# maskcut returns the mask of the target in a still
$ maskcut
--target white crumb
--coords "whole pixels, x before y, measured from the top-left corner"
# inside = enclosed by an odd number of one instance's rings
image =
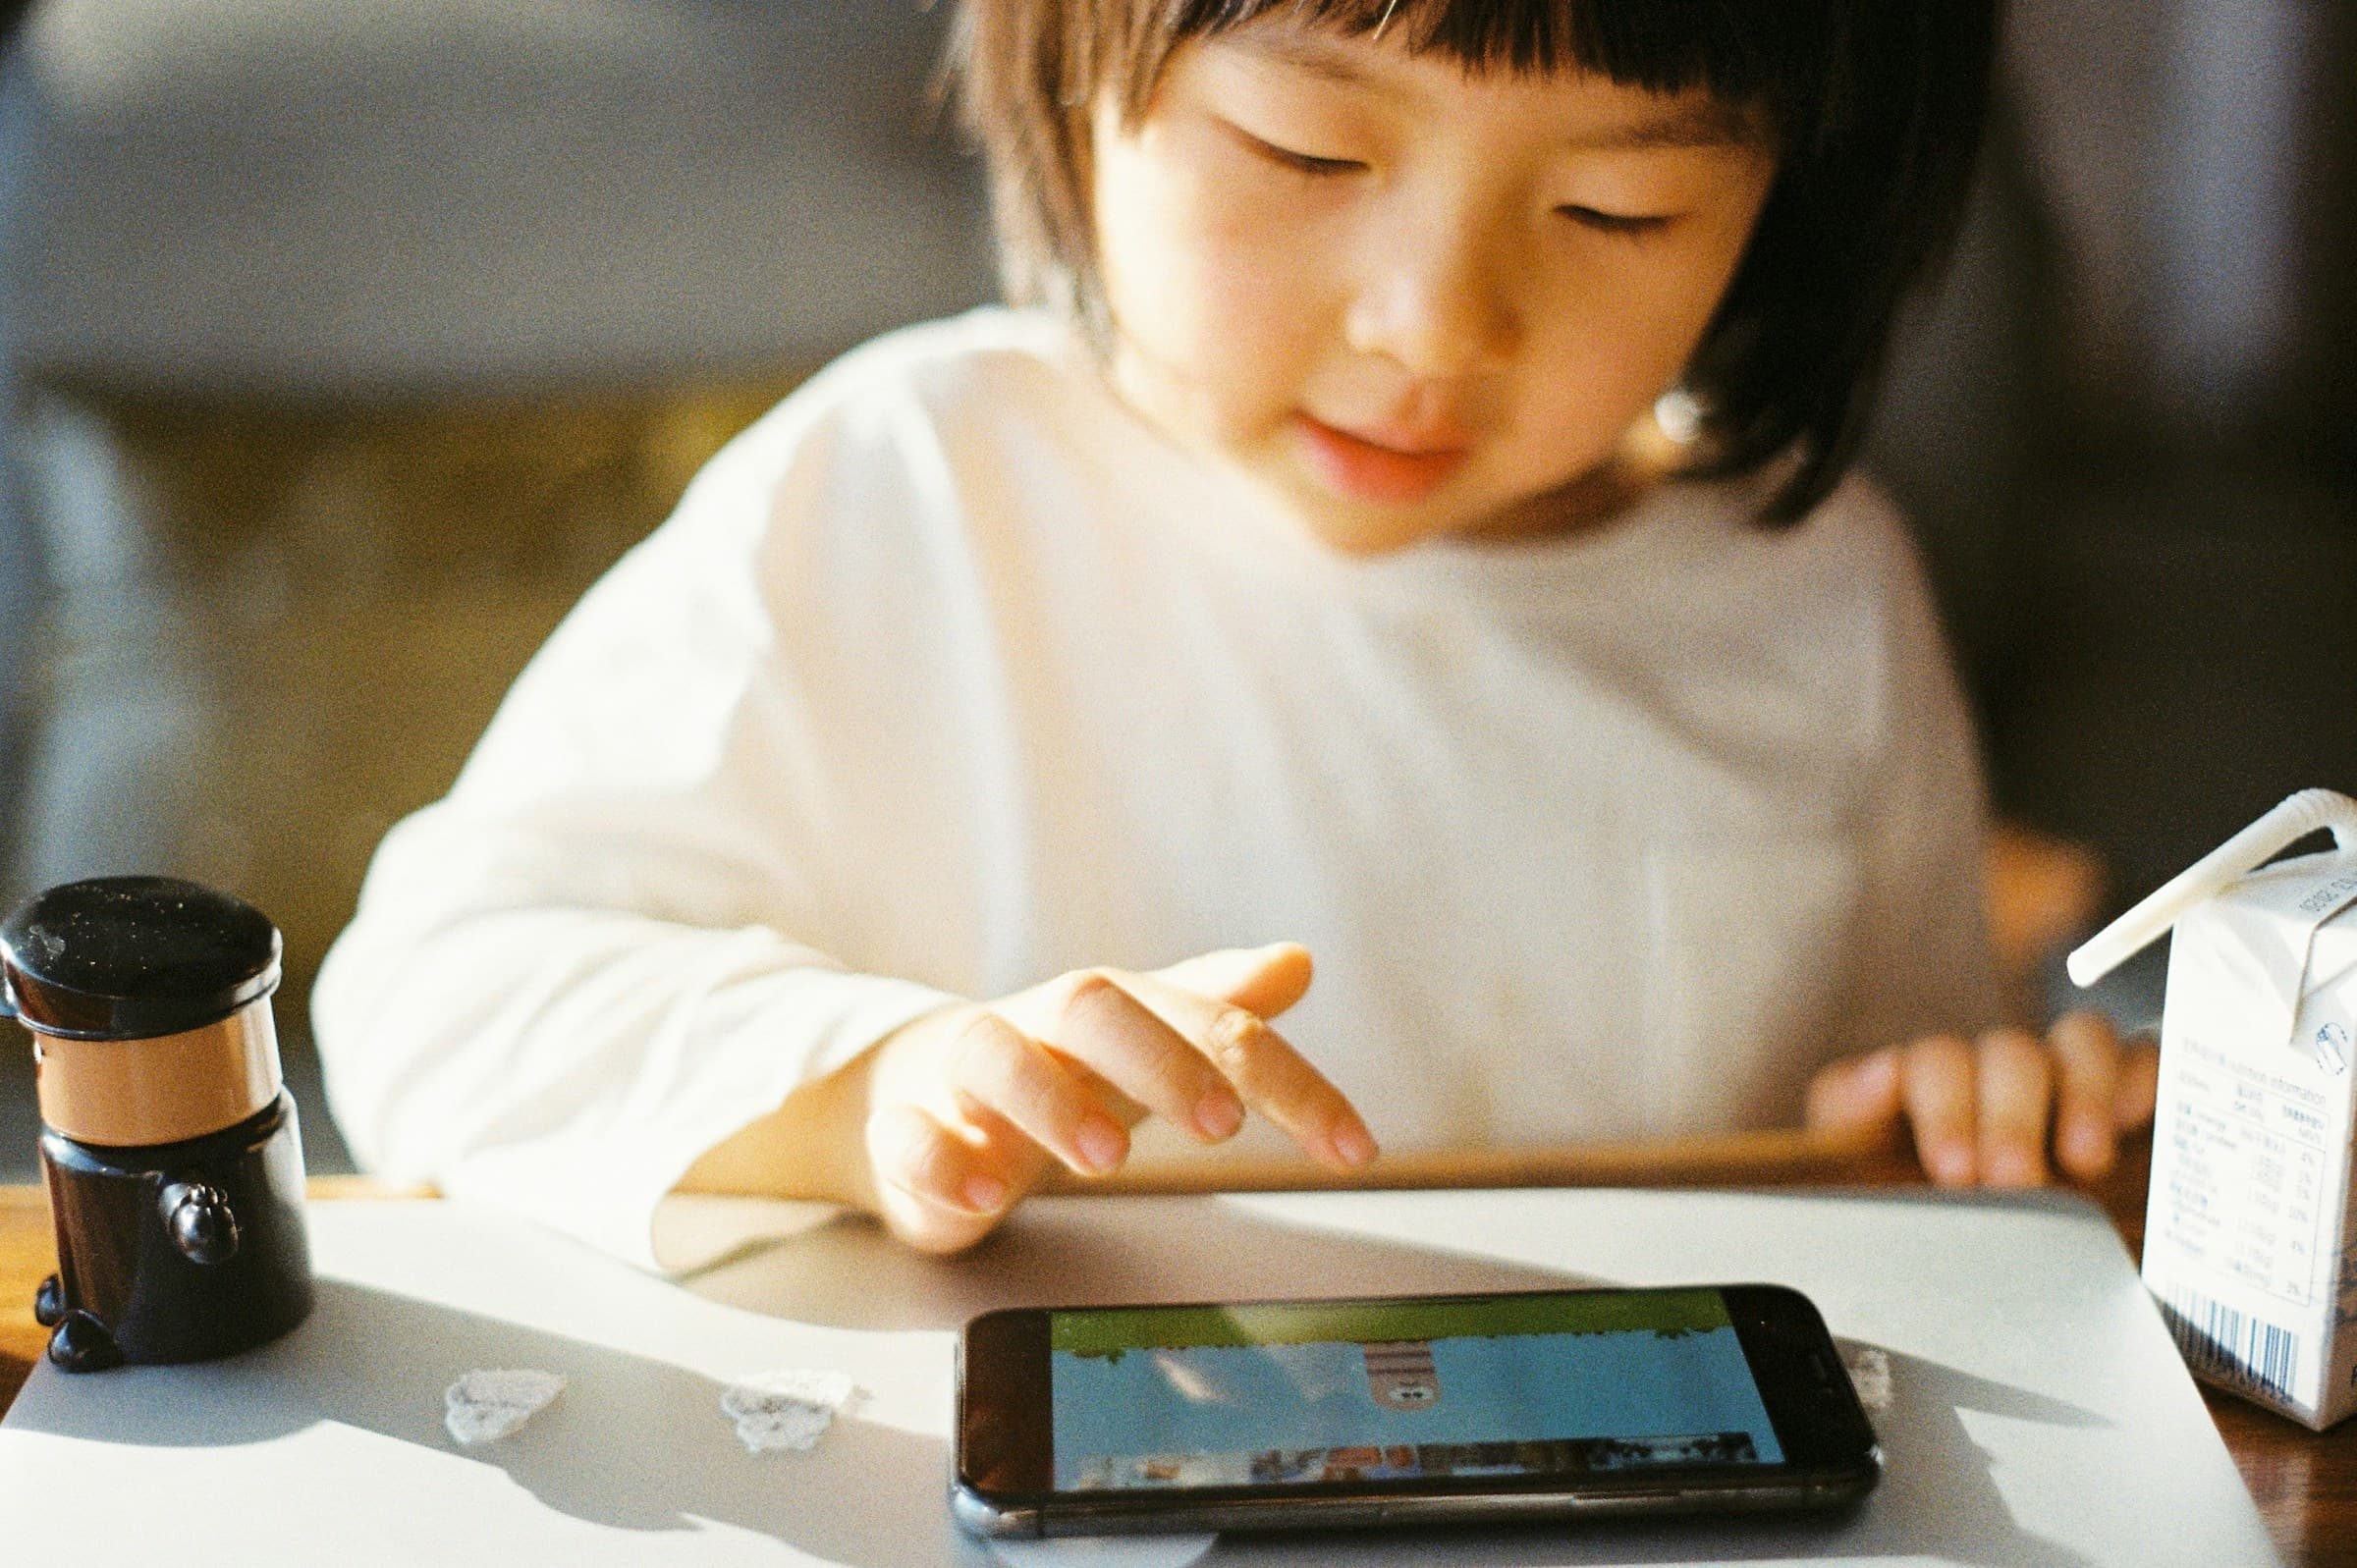
[[[752,1454],[782,1449],[806,1451],[813,1447],[839,1414],[849,1409],[859,1392],[852,1380],[840,1371],[782,1369],[749,1376],[728,1386],[720,1400],[721,1410],[734,1421],[738,1436]]]
[[[476,1370],[468,1372],[447,1388],[445,1426],[454,1439],[466,1446],[509,1437],[561,1393],[567,1381],[560,1374],[530,1370]]]

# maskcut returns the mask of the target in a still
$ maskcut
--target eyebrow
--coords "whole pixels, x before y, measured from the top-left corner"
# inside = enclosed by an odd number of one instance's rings
[[[1766,139],[1755,114],[1706,94],[1666,101],[1662,113],[1566,138],[1569,145],[1580,150],[1710,149],[1754,146]],[[1292,28],[1241,28],[1223,37],[1223,42],[1321,79],[1394,97],[1400,89],[1362,69],[1342,46],[1312,30]]]

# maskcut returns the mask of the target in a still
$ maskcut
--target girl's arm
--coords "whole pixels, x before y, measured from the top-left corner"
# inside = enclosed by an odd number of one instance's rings
[[[814,416],[791,400],[709,465],[668,522],[592,588],[521,676],[448,797],[397,827],[375,856],[356,916],[325,964],[312,1001],[332,1104],[356,1153],[372,1170],[493,1199],[643,1264],[653,1262],[652,1218],[658,1203],[698,1156],[802,1085],[837,1069],[908,1021],[962,1000],[931,985],[854,971],[837,956],[845,922],[804,781],[816,735],[776,648],[811,589],[841,441],[821,403]]]
[[[1351,1108],[1246,1005],[1156,976],[1077,977],[985,1004],[969,999],[990,912],[1022,894],[955,855],[955,784],[879,814],[908,778],[954,781],[969,728],[968,670],[991,668],[956,518],[927,499],[942,487],[893,441],[928,439],[902,405],[853,420],[798,419],[793,401],[700,475],[675,517],[592,589],[521,677],[448,798],[399,826],[386,841],[313,995],[318,1036],[339,1122],[371,1169],[491,1199],[643,1264],[659,1263],[657,1212],[690,1170],[700,1188],[865,1204],[919,1245],[956,1246],[985,1231],[1052,1158],[1079,1170],[1102,1168],[1082,1130],[1110,1117],[1118,1161],[1139,1107],[1178,1115],[1214,1090],[1273,1116],[1312,1157],[1353,1162],[1373,1150]],[[879,888],[950,890],[920,917]],[[969,1202],[973,1180],[995,1181],[994,1204]],[[881,944],[918,918],[923,940]]]

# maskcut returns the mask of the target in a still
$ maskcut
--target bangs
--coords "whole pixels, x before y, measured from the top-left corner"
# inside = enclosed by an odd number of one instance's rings
[[[1838,57],[1823,6],[1767,5],[1739,0],[1172,0],[1158,7],[1150,2],[1142,9],[1163,12],[1150,27],[1170,43],[1271,20],[1354,36],[1380,35],[1418,55],[1448,58],[1475,74],[1591,72],[1627,86],[1663,94],[1701,89],[1730,105],[1765,109],[1781,139],[1806,143],[1818,137],[1833,97],[1826,62]]]

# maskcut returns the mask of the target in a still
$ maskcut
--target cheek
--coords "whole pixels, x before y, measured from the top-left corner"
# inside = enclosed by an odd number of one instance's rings
[[[1656,372],[1666,379],[1678,375],[1702,339],[1747,248],[1758,208],[1757,200],[1724,203],[1710,223],[1685,243],[1668,252],[1648,274],[1646,287],[1629,303],[1632,339]]]
[[[1096,201],[1097,240],[1109,301],[1123,336],[1184,393],[1196,419],[1230,438],[1254,433],[1287,412],[1313,357],[1318,314],[1309,281],[1319,274],[1306,236],[1266,201],[1195,169],[1148,135],[1142,145],[1123,144],[1105,162]]]
[[[1638,249],[1594,268],[1570,274],[1544,312],[1551,346],[1542,357],[1548,368],[1538,402],[1568,410],[1602,452],[1679,377],[1712,318],[1740,251],[1740,240],[1714,235],[1709,243],[1646,252]]]

